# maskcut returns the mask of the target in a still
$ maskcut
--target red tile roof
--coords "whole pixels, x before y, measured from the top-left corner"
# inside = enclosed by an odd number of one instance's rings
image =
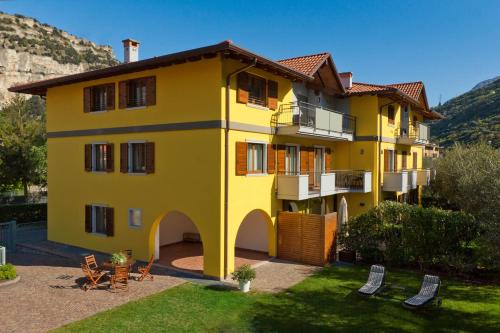
[[[419,81],[415,82],[402,83],[390,84],[386,86],[392,87],[398,89],[407,95],[411,97],[416,100],[419,100],[421,92],[424,87],[423,82]]]
[[[330,57],[330,53],[321,53],[319,54],[309,55],[280,60],[276,61],[280,64],[310,76],[314,75],[317,69]]]
[[[348,94],[354,94],[352,95],[359,94],[371,93],[375,94],[378,93],[391,91],[391,88],[383,85],[369,84],[368,83],[353,82],[352,87],[347,89]]]

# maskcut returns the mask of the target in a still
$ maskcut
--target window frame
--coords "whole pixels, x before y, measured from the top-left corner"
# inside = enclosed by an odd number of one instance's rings
[[[147,141],[145,140],[132,140],[127,142],[128,146],[128,167],[127,174],[145,175],[147,174],[146,169],[147,171],[146,150],[146,145]],[[144,146],[144,162],[143,160],[144,166],[144,171],[134,171],[133,166],[133,155],[132,146],[135,144],[143,144]]]
[[[137,79],[132,79],[128,80],[126,96],[127,96],[126,101],[126,109],[130,109],[145,108],[147,105],[147,80],[144,78],[135,78]],[[141,93],[143,96],[139,99],[141,100],[141,104],[135,103],[137,104],[132,104],[130,103],[132,99],[132,91],[136,90],[132,88],[138,88],[136,87],[140,85],[141,87]]]
[[[267,147],[268,143],[263,141],[255,140],[246,140],[247,148],[247,175],[251,176],[262,175],[267,175]],[[249,161],[249,155],[250,147],[255,145],[261,145],[262,147],[262,170],[257,170],[260,172],[255,172],[255,171],[251,169]]]
[[[388,124],[393,125],[394,125],[395,121],[395,114],[396,114],[394,106],[390,105],[389,104],[387,111]],[[391,115],[392,112],[392,117]]]
[[[389,170],[386,170],[386,172],[397,172],[397,170],[395,169],[397,154],[396,155],[396,150],[386,150],[389,152],[388,163]]]
[[[261,76],[254,74],[250,73],[246,73],[248,74],[248,102],[247,104],[261,108],[267,109],[268,108],[267,101],[267,79]],[[258,99],[254,99],[252,96],[252,82],[256,82],[254,81],[260,81],[263,85],[260,90],[261,90],[262,96],[262,100]]]
[[[128,224],[129,228],[134,229],[138,229],[142,228],[143,222],[143,217],[142,212],[144,211],[140,208],[128,208]],[[139,211],[140,215],[140,223],[141,224],[137,225],[132,224],[132,220],[131,215],[134,211]]]
[[[92,150],[91,154],[92,160],[91,164],[92,164],[91,172],[100,173],[106,173],[107,171],[107,166],[109,162],[108,158],[107,157],[104,163],[105,165],[103,170],[97,170],[96,165],[97,167],[96,158],[96,146],[103,145],[107,147],[107,144],[108,146],[109,142],[100,141],[98,142],[92,142],[91,144]],[[108,154],[110,153],[108,152],[107,152]]]
[[[109,205],[101,204],[91,204],[92,209],[91,218],[91,223],[92,229],[91,234],[97,235],[99,236],[108,237],[107,234],[107,227],[108,227],[106,219],[106,208],[109,208]],[[96,216],[97,216],[96,212],[97,212],[96,208],[100,208],[104,210],[104,225],[105,229],[104,232],[97,232],[97,223]]]
[[[108,107],[107,102],[107,86],[109,85],[96,85],[98,86],[93,86],[89,87],[90,91],[90,108],[89,113],[93,113],[106,112],[108,111],[107,108]],[[99,90],[99,92],[103,93],[104,97],[103,96],[104,103],[102,104],[101,102],[99,110],[98,108],[97,110],[94,103],[95,99],[95,90]]]
[[[285,143],[285,174],[290,175],[299,175],[300,173],[300,145],[298,144],[287,143],[286,145]],[[292,174],[290,170],[289,169],[289,164],[290,166],[289,159],[289,150],[287,150],[291,147],[295,147],[295,158],[296,156],[295,170]]]

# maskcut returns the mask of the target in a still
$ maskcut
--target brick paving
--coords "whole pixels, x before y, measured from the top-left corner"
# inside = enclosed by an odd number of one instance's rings
[[[166,275],[155,275],[155,282],[147,281],[142,282],[130,281],[129,292],[114,292],[107,289],[108,282],[103,283],[102,289],[85,292],[80,289],[81,279],[83,275],[79,263],[69,259],[38,254],[17,253],[8,255],[8,261],[15,265],[21,280],[16,284],[0,288],[0,299],[2,304],[0,332],[21,333],[43,332],[86,317],[111,308],[161,291],[183,283],[186,280]],[[158,271],[153,273],[164,274]]]

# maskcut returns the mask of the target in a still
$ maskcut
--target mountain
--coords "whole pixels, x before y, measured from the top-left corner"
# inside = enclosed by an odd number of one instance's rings
[[[445,119],[440,120],[431,124],[431,132],[433,136],[439,144],[445,147],[452,145],[454,142],[471,143],[483,140],[490,142],[493,147],[500,148],[500,78],[498,77],[488,84],[484,84],[450,100],[434,109],[444,115]]]
[[[12,85],[56,77],[119,64],[110,46],[97,45],[89,40],[77,37],[55,27],[41,22],[36,19],[17,14],[13,15],[0,12],[0,103],[13,94],[6,90]]]
[[[475,85],[471,90],[475,90],[483,87],[499,79],[500,79],[500,76],[497,76],[497,77],[482,81]]]

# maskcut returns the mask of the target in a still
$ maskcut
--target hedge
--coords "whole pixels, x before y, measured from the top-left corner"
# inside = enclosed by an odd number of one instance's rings
[[[383,262],[393,265],[417,265],[422,269],[432,267],[460,272],[468,272],[473,270],[479,265],[476,246],[480,233],[479,226],[471,215],[458,211],[451,211],[434,208],[427,208],[387,201],[365,213],[353,218],[348,222],[348,234],[341,235],[340,242],[348,249],[356,251],[367,262]]]
[[[11,280],[17,277],[15,266],[9,263],[8,263],[4,265],[0,265],[0,281],[3,280]]]
[[[0,223],[15,220],[19,223],[24,223],[42,221],[47,221],[47,203],[26,203],[24,204],[0,205]]]

